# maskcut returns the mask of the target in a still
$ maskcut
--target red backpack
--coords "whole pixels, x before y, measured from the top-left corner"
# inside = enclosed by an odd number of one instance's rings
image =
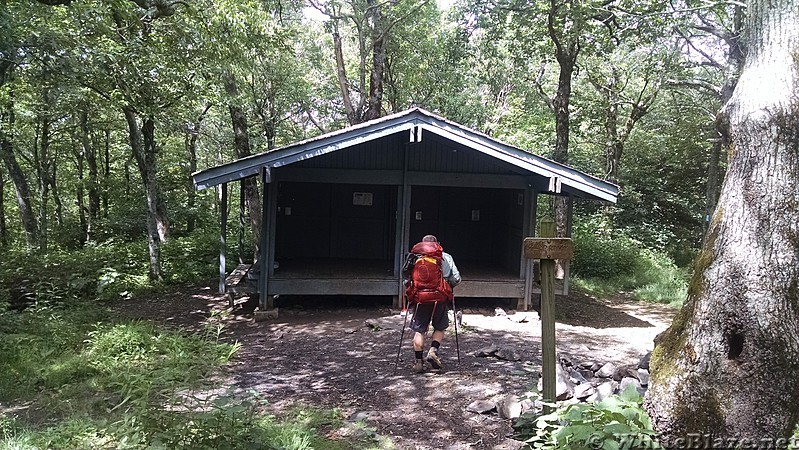
[[[409,269],[410,275],[410,282],[406,290],[407,299],[411,302],[423,303],[441,301],[451,301],[453,297],[452,289],[443,276],[443,248],[436,242],[419,242],[411,250],[411,258],[416,257]]]

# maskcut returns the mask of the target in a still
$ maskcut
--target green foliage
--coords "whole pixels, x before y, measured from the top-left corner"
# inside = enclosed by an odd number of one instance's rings
[[[634,298],[658,303],[681,304],[687,294],[688,271],[677,267],[665,253],[646,248],[638,241],[617,230],[611,230],[606,221],[599,216],[586,218],[575,225],[573,232],[574,248],[575,248],[572,272],[575,276],[575,285],[583,291],[597,295],[605,296],[621,291],[631,291]]]
[[[642,397],[633,386],[629,386],[622,394],[610,396],[598,403],[580,403],[561,406],[550,414],[525,413],[513,424],[518,437],[525,440],[530,449],[544,449],[586,450],[593,449],[613,450],[628,449],[660,449],[650,418],[642,407]]]

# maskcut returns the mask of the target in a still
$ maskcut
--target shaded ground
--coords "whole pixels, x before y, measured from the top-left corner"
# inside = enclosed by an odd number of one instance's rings
[[[441,353],[447,372],[416,375],[410,371],[413,354],[407,329],[398,362],[397,357],[404,316],[391,311],[389,300],[349,298],[278,299],[279,319],[257,322],[250,316],[227,311],[227,301],[208,287],[188,286],[157,299],[120,304],[117,309],[121,315],[196,329],[212,319],[225,323],[224,338],[239,341],[242,345],[229,371],[230,386],[240,390],[257,390],[268,402],[269,411],[277,414],[299,404],[339,409],[349,418],[364,418],[367,425],[389,438],[397,449],[516,449],[520,444],[511,438],[511,422],[492,414],[481,415],[466,411],[466,406],[476,400],[491,400],[507,394],[523,396],[537,383],[540,366],[540,322],[535,311],[496,316],[494,308],[509,306],[501,302],[458,301],[458,309],[463,311],[463,327],[458,330],[459,364],[452,325]],[[676,310],[667,307],[633,302],[622,296],[603,302],[577,293],[557,298],[557,335],[559,356],[578,362],[587,360],[620,364],[635,364],[652,346],[653,338],[667,326]],[[516,351],[521,359],[515,362],[475,356],[474,352],[491,344]],[[367,319],[376,326],[366,326]]]

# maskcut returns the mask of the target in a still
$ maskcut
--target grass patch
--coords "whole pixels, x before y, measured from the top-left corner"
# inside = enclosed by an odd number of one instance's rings
[[[5,409],[0,409],[0,450],[81,449],[296,449],[387,448],[374,433],[359,433],[349,438],[333,440],[325,437],[325,432],[342,426],[343,420],[338,411],[300,409],[281,419],[261,413],[263,402],[255,392],[234,394],[221,389],[213,380],[239,347],[219,340],[220,328],[211,326],[202,332],[192,333],[166,329],[144,321],[116,321],[108,311],[92,301],[76,302],[70,301],[47,305],[38,302],[24,311],[0,310],[0,401]]]

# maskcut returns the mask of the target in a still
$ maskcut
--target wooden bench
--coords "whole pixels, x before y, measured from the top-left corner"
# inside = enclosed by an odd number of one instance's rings
[[[240,264],[225,278],[225,291],[230,307],[234,307],[234,302],[237,295],[252,295],[258,293],[257,287],[253,286],[247,276],[252,267],[252,264]]]

